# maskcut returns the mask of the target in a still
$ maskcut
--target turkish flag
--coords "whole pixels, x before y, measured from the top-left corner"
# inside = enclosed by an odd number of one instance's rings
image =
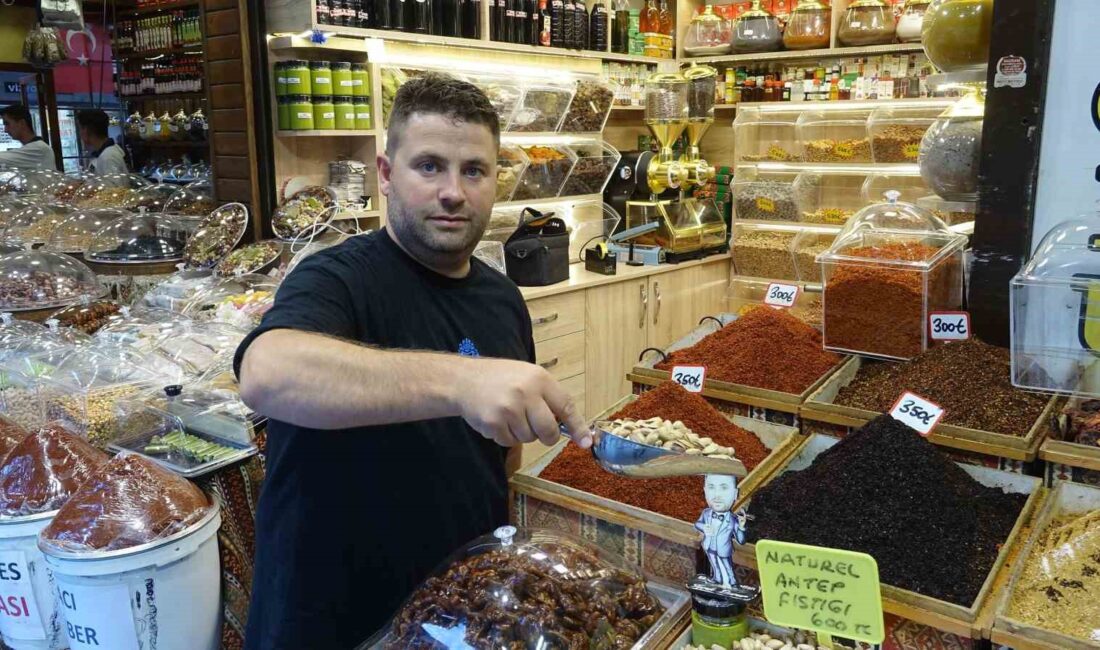
[[[54,68],[55,91],[58,93],[91,95],[88,100],[96,104],[100,103],[100,97],[111,97],[115,91],[113,74],[114,66],[110,36],[101,25],[86,21],[84,31],[60,29],[61,41],[69,50],[69,58]]]

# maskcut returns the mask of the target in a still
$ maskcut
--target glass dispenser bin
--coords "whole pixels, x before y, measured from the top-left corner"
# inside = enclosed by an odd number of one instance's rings
[[[736,163],[761,162],[789,162],[801,160],[800,147],[796,131],[797,111],[788,112],[764,111],[759,107],[745,106],[738,108],[734,124],[734,154]]]

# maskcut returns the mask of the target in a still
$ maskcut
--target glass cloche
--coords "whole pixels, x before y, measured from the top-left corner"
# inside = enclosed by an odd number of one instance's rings
[[[935,194],[945,199],[956,201],[973,201],[978,199],[978,183],[985,104],[981,92],[972,88],[968,93],[943,112],[926,132],[920,144],[919,155],[920,172],[928,186]]]
[[[149,185],[149,181],[136,174],[121,173],[94,176],[88,179],[76,192],[73,198],[74,205],[85,208],[122,207],[129,201],[134,191],[143,189]]]
[[[190,183],[178,189],[169,199],[165,205],[164,211],[181,214],[205,217],[218,206],[214,198],[212,185],[207,179]]]
[[[95,275],[88,267],[67,255],[43,251],[21,251],[0,256],[0,310],[7,311],[32,310],[65,306],[75,303],[86,297],[96,298],[106,293]]]
[[[184,251],[184,260],[189,268],[200,268],[207,269],[215,267],[239,242],[245,232],[248,221],[248,210],[242,203],[229,203],[214,210],[200,223],[199,227],[189,239]]]
[[[505,526],[468,544],[445,561],[439,570],[412,593],[384,631],[359,647],[392,650],[415,648],[483,650],[502,648],[654,648],[672,618],[685,613],[688,598],[681,592],[669,591],[645,579],[621,560],[599,551],[593,544],[559,533]]]
[[[176,193],[179,188],[166,183],[155,183],[134,191],[128,198],[123,207],[129,210],[138,211],[143,208],[150,212],[159,212],[163,211],[170,198]]]
[[[731,35],[731,44],[733,53],[754,53],[775,51],[782,48],[782,33],[778,20],[773,14],[762,8],[760,0],[753,0],[752,8],[741,15],[734,22]]]
[[[23,195],[31,197],[45,195],[50,187],[64,179],[63,174],[52,170],[27,169],[9,171],[0,176],[0,196],[8,194]]]
[[[991,39],[993,0],[935,0],[923,16],[921,39],[928,59],[939,69],[948,72],[980,68],[987,65]]]
[[[16,214],[33,205],[33,201],[27,198],[14,195],[5,195],[0,197],[0,228],[6,227],[11,218]]]
[[[128,215],[127,211],[111,208],[94,208],[90,209],[78,209],[72,212],[53,229],[46,244],[45,249],[55,252],[74,254],[81,254],[91,242],[94,236],[107,225],[112,222]]]
[[[184,227],[169,216],[145,213],[136,215],[132,214],[111,223],[95,234],[84,253],[85,260],[103,263],[139,263],[175,261],[182,259],[186,238]]]
[[[224,278],[195,297],[189,305],[184,308],[183,315],[197,323],[212,322],[227,324],[247,331],[257,326],[264,315],[272,306],[278,285],[277,281],[266,275],[251,274]]]
[[[838,42],[844,46],[866,46],[893,43],[896,29],[893,9],[882,0],[854,0],[848,7],[840,22],[837,33]]]
[[[730,49],[730,24],[726,19],[714,13],[713,5],[707,4],[702,11],[691,20],[684,43],[684,52],[690,56],[712,56],[728,53]]]
[[[797,6],[792,10],[784,31],[783,42],[787,50],[798,50],[828,48],[830,43],[831,25],[831,9],[828,4],[819,0],[800,0]]]
[[[47,242],[55,228],[70,215],[73,209],[61,204],[32,205],[13,215],[6,225],[0,232],[0,241],[12,244],[39,246]]]

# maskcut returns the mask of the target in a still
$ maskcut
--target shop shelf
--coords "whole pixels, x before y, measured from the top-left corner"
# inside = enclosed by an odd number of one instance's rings
[[[734,269],[737,275],[775,280],[794,281],[799,280],[795,259],[792,253],[793,244],[802,231],[799,227],[786,225],[756,224],[734,223],[731,241],[731,252]]]
[[[867,134],[867,122],[871,111],[862,108],[826,110],[822,109],[803,112],[798,119],[796,128],[804,162],[827,163],[872,163],[870,141]]]
[[[341,130],[333,129],[331,130],[299,130],[295,131],[279,130],[275,132],[277,136],[282,137],[375,137],[379,135],[377,129],[365,130]]]
[[[163,11],[171,11],[192,8],[197,8],[202,4],[197,0],[184,0],[176,2],[165,2],[152,6],[137,7],[129,9],[124,9],[119,11],[120,17],[138,16],[156,13]]]
[[[939,105],[932,104],[925,106],[906,106],[900,105],[884,106],[875,110],[868,120],[868,134],[871,140],[872,155],[874,162],[895,163],[914,163],[918,161],[920,146],[924,134],[935,121],[943,110]]]
[[[800,149],[796,132],[797,112],[766,112],[755,106],[740,108],[733,123],[735,141],[734,145],[735,163],[760,162],[764,161],[781,162],[801,161]]]
[[[134,51],[115,52],[115,58],[119,60],[144,59],[168,55],[201,54],[201,48],[203,44],[200,42],[174,47],[146,50],[138,52]]]
[[[569,147],[577,159],[560,193],[563,196],[571,196],[593,194],[601,194],[606,186],[621,157],[620,153],[608,143],[593,143],[591,144],[573,145]]]
[[[206,99],[206,92],[176,92],[174,93],[164,93],[156,94],[152,93],[129,95],[122,95],[121,99],[125,101],[138,101],[168,99]]]
[[[801,220],[800,203],[797,198],[795,182],[799,175],[799,171],[790,169],[773,170],[751,165],[736,167],[732,185],[733,205],[733,217],[736,221],[779,222],[795,223]]]
[[[786,51],[746,54],[736,54],[705,57],[693,57],[691,61],[697,63],[740,63],[830,59],[873,56],[885,54],[895,54],[916,53],[924,51],[919,43],[907,43],[857,47],[840,47],[809,50]]]

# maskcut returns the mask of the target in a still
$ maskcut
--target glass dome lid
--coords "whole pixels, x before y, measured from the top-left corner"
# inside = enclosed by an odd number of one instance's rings
[[[0,310],[11,311],[31,310],[65,306],[78,302],[84,298],[97,298],[106,293],[95,274],[86,266],[70,256],[46,251],[21,251],[0,256]]]
[[[1096,279],[1100,274],[1100,216],[1091,219],[1085,217],[1060,223],[1049,231],[1040,242],[1034,254],[1027,263],[1017,274],[1014,281],[1043,282],[1063,283],[1069,281],[1076,281],[1080,278]]]
[[[128,202],[135,189],[148,185],[148,181],[135,174],[115,174],[90,177],[73,195],[73,204],[85,208],[110,207],[122,207]]]
[[[53,230],[46,244],[45,249],[50,251],[73,254],[82,254],[96,234],[111,222],[125,217],[129,214],[124,210],[113,208],[91,208],[89,209],[77,209],[64,218]]]
[[[150,212],[162,212],[171,197],[176,193],[179,188],[163,183],[154,183],[136,190],[132,193],[122,207],[136,212],[143,208]]]
[[[71,214],[72,209],[66,205],[58,204],[45,204],[43,205],[33,205],[13,215],[7,224],[0,232],[0,240],[10,244],[29,245],[40,245],[47,242],[55,228]]]
[[[885,193],[887,201],[867,206],[851,216],[838,236],[839,240],[856,231],[867,229],[914,233],[952,233],[948,225],[929,210],[910,203],[898,201],[901,193],[891,189]]]
[[[250,330],[258,325],[264,313],[271,308],[279,283],[268,276],[256,274],[247,274],[222,279],[197,295],[183,310],[183,315],[198,323],[211,322],[223,323],[246,330]]]
[[[0,175],[0,195],[13,194],[36,196],[47,194],[49,188],[65,178],[61,173],[51,170],[35,170],[26,169],[22,170],[14,170]]]
[[[186,243],[184,227],[174,219],[165,215],[143,213],[124,217],[110,223],[95,234],[85,251],[85,259],[90,261],[112,263],[139,263],[175,261],[182,259],[184,247]]]
[[[168,200],[164,207],[164,211],[188,215],[206,216],[217,207],[217,203],[213,197],[213,191],[212,184],[206,180],[200,180],[188,184],[178,189]]]
[[[0,228],[5,227],[13,215],[33,205],[32,201],[24,197],[13,195],[4,195],[0,197]]]

